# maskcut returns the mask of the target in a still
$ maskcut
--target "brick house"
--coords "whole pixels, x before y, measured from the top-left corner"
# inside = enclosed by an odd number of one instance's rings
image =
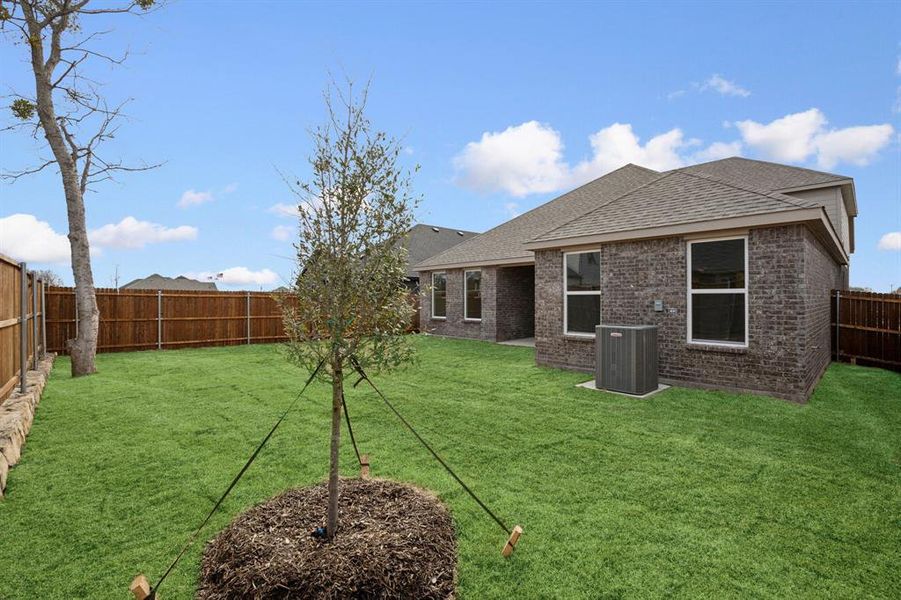
[[[598,323],[658,325],[660,381],[670,384],[760,393],[797,401],[806,401],[830,359],[830,290],[848,287],[848,259],[854,248],[854,218],[858,212],[852,178],[790,166],[736,157],[660,173],[629,164],[416,265],[426,289],[421,306],[422,329],[436,334],[496,341],[533,337],[537,364],[590,372],[594,364],[594,328]]]

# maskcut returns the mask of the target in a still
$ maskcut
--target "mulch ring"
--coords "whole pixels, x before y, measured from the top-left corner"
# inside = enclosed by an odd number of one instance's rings
[[[335,538],[330,542],[313,537],[312,532],[326,523],[327,483],[287,491],[237,516],[232,523],[207,545],[202,561],[200,582],[196,598],[204,600],[236,599],[337,598],[384,599],[390,598],[453,599],[456,580],[456,544],[452,518],[438,498],[427,492],[401,483],[375,479],[342,479],[340,484],[338,528]]]

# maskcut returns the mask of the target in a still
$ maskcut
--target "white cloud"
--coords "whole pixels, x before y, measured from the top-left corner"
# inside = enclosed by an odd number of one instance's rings
[[[267,268],[258,271],[254,271],[242,266],[225,269],[217,272],[196,272],[182,273],[186,277],[201,281],[215,280],[217,283],[221,283],[228,286],[249,285],[267,285],[275,283],[279,280],[278,275],[274,272]]]
[[[198,232],[197,228],[190,226],[182,226],[169,228],[159,224],[146,221],[140,221],[129,215],[116,224],[108,224],[89,232],[89,240],[98,246],[130,249],[141,248],[148,244],[190,240],[196,239]]]
[[[268,212],[275,214],[282,217],[299,217],[299,212],[298,205],[294,205],[285,203],[277,203],[268,209]]]
[[[454,166],[457,172],[456,181],[464,187],[481,191],[503,191],[518,197],[534,193],[551,192],[557,190],[568,175],[568,169],[562,158],[563,145],[559,133],[547,125],[534,121],[529,121],[516,126],[512,126],[501,132],[484,132],[479,142],[470,142],[454,159]]]
[[[822,168],[831,168],[840,162],[848,162],[860,166],[868,164],[890,141],[894,130],[890,124],[850,127],[843,129],[826,129],[827,119],[820,110],[813,108],[803,112],[790,114],[766,124],[748,120],[735,123],[746,144],[762,152],[766,157],[785,162],[801,162],[812,156],[816,157],[818,165]]]
[[[692,162],[707,162],[735,156],[740,156],[742,152],[742,143],[739,141],[731,142],[715,142],[711,144],[706,148],[692,155]]]
[[[271,233],[271,237],[279,241],[287,241],[291,238],[295,231],[294,228],[284,225],[279,225],[274,227]]]
[[[826,124],[826,117],[817,109],[811,109],[804,112],[791,114],[775,120],[766,125],[750,120],[740,121],[735,124],[747,144],[761,151],[767,156],[777,160],[795,162],[803,161],[814,152],[813,138]]]
[[[896,232],[889,232],[882,236],[878,244],[878,248],[881,250],[897,251],[901,251],[901,230]]]
[[[223,193],[226,194],[230,194],[234,192],[238,189],[238,184],[237,182],[233,182],[226,185],[223,189]]]
[[[194,205],[197,205],[213,201],[214,199],[212,192],[204,191],[199,192],[192,189],[189,189],[183,193],[177,205],[180,208],[187,208]]]
[[[685,162],[678,152],[683,147],[697,145],[695,140],[685,141],[681,130],[676,128],[651,138],[643,146],[640,142],[640,138],[634,133],[630,124],[615,123],[610,126],[600,130],[589,137],[593,153],[592,158],[576,165],[572,171],[571,184],[579,184],[607,173],[628,163],[632,163],[656,170],[667,170],[683,166]]]
[[[4,254],[19,261],[42,263],[56,263],[65,264],[70,262],[70,245],[67,236],[57,232],[45,221],[38,220],[34,215],[18,213],[0,219],[0,253]]]
[[[687,92],[683,89],[679,89],[668,93],[667,96],[667,100],[673,100],[684,96]]]
[[[747,97],[751,95],[750,91],[734,82],[726,79],[718,74],[713,74],[699,87],[700,91],[713,90],[724,96],[730,96]]]
[[[685,162],[678,150],[697,144],[696,140],[684,140],[682,131],[678,128],[656,136],[643,145],[629,124],[616,123],[591,135],[592,157],[572,166],[563,160],[563,143],[559,133],[547,125],[534,121],[512,126],[501,132],[485,132],[479,142],[470,142],[454,160],[457,184],[482,192],[505,192],[517,197],[535,193],[552,192],[583,183],[631,162],[650,168],[663,170],[682,166]]]
[[[840,162],[845,162],[860,166],[865,166],[873,159],[880,150],[890,142],[894,131],[893,127],[887,123],[881,125],[859,126],[826,132],[818,136],[815,140],[818,164],[824,168],[831,168]]]

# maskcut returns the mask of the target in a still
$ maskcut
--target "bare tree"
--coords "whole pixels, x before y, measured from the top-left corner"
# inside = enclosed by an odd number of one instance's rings
[[[68,341],[73,377],[94,373],[99,313],[96,301],[86,225],[84,195],[92,184],[112,178],[116,172],[145,170],[158,165],[127,166],[118,160],[109,160],[99,153],[100,146],[116,135],[125,102],[111,107],[100,92],[98,83],[84,75],[83,67],[94,59],[120,65],[126,57],[111,57],[91,48],[91,43],[107,32],[84,33],[84,20],[100,15],[136,13],[150,9],[155,0],[133,0],[94,8],[88,0],[9,0],[0,4],[0,25],[17,41],[27,47],[35,83],[34,96],[16,95],[10,107],[18,123],[10,128],[27,128],[35,139],[43,135],[53,155],[34,167],[2,175],[7,181],[39,172],[54,164],[59,171],[66,199],[72,267],[76,291],[78,328],[76,339]]]
[[[364,112],[368,90],[356,97],[349,82],[345,94],[331,88],[324,94],[329,117],[326,123],[311,133],[316,147],[311,157],[312,177],[307,181],[298,181],[291,187],[299,198],[299,238],[296,245],[299,270],[293,289],[284,302],[285,324],[290,336],[290,357],[309,371],[322,364],[321,376],[332,383],[332,407],[327,534],[330,540],[337,531],[340,435],[345,376],[352,375],[354,360],[365,370],[379,371],[396,367],[412,358],[412,347],[404,334],[413,312],[404,283],[406,251],[400,242],[412,226],[412,211],[419,201],[411,193],[411,173],[400,168],[397,163],[401,145],[383,132],[374,132]]]
[[[63,282],[60,276],[55,272],[48,269],[36,270],[34,272],[36,277],[46,283],[46,285],[51,286],[59,287],[63,285]]]

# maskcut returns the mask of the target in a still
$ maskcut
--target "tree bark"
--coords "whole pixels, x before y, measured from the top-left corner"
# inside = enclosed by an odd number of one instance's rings
[[[36,89],[37,111],[41,127],[58,165],[66,198],[73,277],[75,281],[78,325],[76,339],[68,341],[71,358],[71,370],[73,376],[87,375],[96,372],[95,361],[99,316],[92,273],[84,205],[84,183],[79,175],[76,150],[66,139],[65,132],[56,118],[51,79],[55,66],[59,63],[60,43],[60,32],[66,28],[67,18],[55,26],[51,40],[50,59],[45,63],[42,33],[37,21],[37,15],[29,8],[25,6],[25,16],[31,38],[29,44]]]
[[[333,375],[332,386],[333,390],[332,409],[331,438],[330,464],[328,488],[327,538],[331,540],[335,536],[337,528],[339,483],[339,455],[343,390],[342,360],[338,358],[333,363]]]

